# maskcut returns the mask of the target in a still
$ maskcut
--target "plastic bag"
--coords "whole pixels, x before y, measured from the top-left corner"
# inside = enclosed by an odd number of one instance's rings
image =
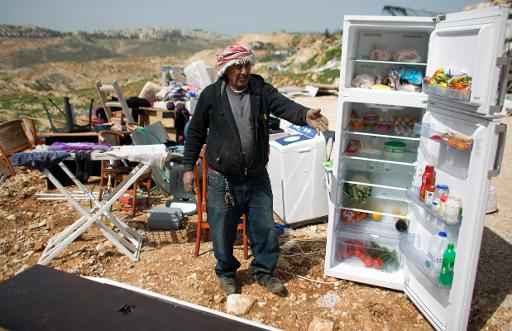
[[[421,61],[421,57],[415,49],[403,49],[398,51],[393,54],[393,60],[399,62],[419,62]]]
[[[368,89],[372,87],[375,83],[375,77],[367,74],[360,74],[355,77],[352,81],[352,86],[355,87],[362,88],[366,88]]]
[[[391,53],[389,50],[385,49],[375,48],[370,52],[369,57],[370,60],[385,61],[389,61],[391,58]]]
[[[421,85],[423,80],[423,72],[419,70],[413,69],[401,69],[400,72],[400,80],[415,85]]]

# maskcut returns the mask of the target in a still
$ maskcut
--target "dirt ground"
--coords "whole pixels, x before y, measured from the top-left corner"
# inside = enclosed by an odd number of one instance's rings
[[[315,316],[333,321],[337,330],[432,330],[430,325],[403,293],[322,276],[325,250],[325,223],[289,231],[288,235],[281,237],[282,253],[276,273],[284,279],[290,294],[286,299],[271,295],[250,280],[247,270],[250,260],[243,260],[241,246],[237,246],[236,255],[242,263],[239,274],[243,285],[242,293],[257,297],[257,302],[244,317],[287,330],[306,330]],[[217,284],[213,268],[215,262],[210,242],[202,242],[200,257],[193,258],[193,224],[185,230],[174,232],[145,232],[145,214],[141,213],[128,224],[146,234],[146,239],[139,262],[133,262],[116,251],[104,238],[96,228],[92,228],[69,246],[62,255],[52,261],[50,267],[82,275],[105,277],[225,312],[225,297]],[[36,200],[35,193],[45,190],[45,182],[38,172],[20,170],[17,176],[0,185],[0,281],[6,280],[37,262],[43,248],[50,237],[78,218],[78,214],[62,202]],[[512,142],[509,134],[502,173],[494,182],[497,188],[499,212],[487,217],[470,321],[470,330],[512,330],[512,206],[505,202],[512,194],[512,151]],[[336,97],[298,99],[309,106],[320,105],[334,126]],[[331,308],[323,308],[321,297],[327,293],[336,298],[336,305]],[[512,118],[507,118],[507,123],[512,126]]]

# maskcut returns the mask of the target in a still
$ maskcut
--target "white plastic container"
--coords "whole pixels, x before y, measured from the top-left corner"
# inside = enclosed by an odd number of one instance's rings
[[[452,225],[458,224],[459,223],[461,219],[462,214],[461,216],[462,201],[458,198],[453,196],[449,196],[448,199],[444,205],[444,218],[447,224]]]
[[[442,266],[443,254],[448,244],[447,233],[445,232],[438,232],[436,236],[432,236],[429,246],[428,259],[425,266],[430,267],[432,277],[436,278],[440,271]]]

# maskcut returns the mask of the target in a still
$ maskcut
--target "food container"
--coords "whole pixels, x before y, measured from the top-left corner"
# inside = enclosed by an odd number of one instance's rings
[[[471,149],[472,145],[473,142],[471,138],[462,137],[454,134],[448,134],[447,141],[448,146],[455,149],[462,151],[467,151]]]
[[[447,224],[452,225],[458,224],[462,218],[462,201],[458,198],[453,196],[449,196],[444,206],[444,218]]]
[[[384,156],[386,159],[393,160],[401,160],[405,157],[406,149],[407,147],[405,143],[398,141],[389,141],[384,144]]]
[[[364,129],[364,120],[361,118],[356,118],[352,117],[350,121],[351,121],[351,126],[352,130],[360,130]]]
[[[393,123],[391,122],[378,122],[375,127],[375,130],[376,132],[385,134],[391,132],[393,128]]]
[[[364,125],[366,129],[374,129],[378,121],[378,115],[374,112],[367,112],[364,116]]]

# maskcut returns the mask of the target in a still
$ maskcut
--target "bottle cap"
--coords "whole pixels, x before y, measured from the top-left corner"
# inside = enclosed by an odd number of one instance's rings
[[[448,189],[448,185],[443,184],[440,184],[436,185],[436,187],[437,189],[446,190]]]
[[[447,233],[443,231],[439,231],[441,232],[438,232],[438,236],[445,238],[447,237]]]

